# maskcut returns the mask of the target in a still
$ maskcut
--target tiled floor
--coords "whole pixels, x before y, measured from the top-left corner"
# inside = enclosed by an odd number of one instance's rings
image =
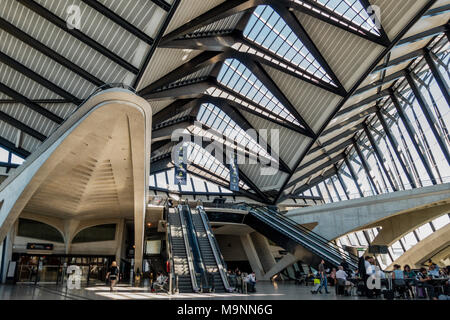
[[[86,287],[79,290],[69,290],[64,287],[52,285],[0,285],[0,299],[4,300],[107,300],[111,299],[114,300],[151,299],[155,300],[166,299],[213,299],[261,300],[351,300],[362,299],[356,296],[350,297],[335,296],[334,288],[330,288],[330,294],[321,294],[313,295],[310,293],[311,287],[299,286],[292,283],[280,283],[260,282],[257,285],[257,292],[249,294],[227,293],[204,293],[206,294],[185,293],[170,296],[164,293],[151,293],[147,287],[132,287],[128,285],[120,285],[116,287],[116,292],[110,292],[108,287],[103,285]]]

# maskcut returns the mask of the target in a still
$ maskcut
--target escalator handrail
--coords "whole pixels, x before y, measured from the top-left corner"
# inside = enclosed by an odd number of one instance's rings
[[[281,222],[284,226],[288,228],[292,231],[298,232],[304,236],[307,241],[313,241],[323,249],[336,256],[339,257],[340,263],[343,258],[349,263],[357,267],[357,261],[352,260],[348,255],[346,257],[345,253],[338,250],[332,246],[328,245],[330,244],[319,239],[310,239],[310,234],[306,232],[301,229],[290,223],[284,219],[277,219],[277,217],[269,213],[267,213],[262,210],[254,210],[258,212],[276,224]]]
[[[281,229],[279,225],[268,219],[268,217],[259,213],[260,212],[252,211],[250,213],[255,216],[259,219],[266,222],[268,224],[273,228],[277,230],[283,234],[287,234],[291,236],[294,240],[298,241],[301,245],[320,256],[324,255],[328,258],[324,259],[332,262],[338,265],[341,259],[336,259],[336,255],[325,248],[321,248],[327,252],[322,252],[315,247],[310,240],[306,238],[304,234],[298,232],[295,234],[286,230]]]
[[[170,230],[171,225],[166,217],[166,228],[167,230],[166,235],[166,239],[167,247],[166,249],[168,253],[168,259],[170,264],[169,285],[169,289],[170,293],[173,293],[173,280],[175,275],[174,264],[174,260],[172,254],[172,241],[171,228]]]
[[[227,291],[232,291],[232,289],[228,282],[227,272],[226,267],[225,261],[221,252],[218,245],[217,240],[212,234],[208,217],[202,206],[197,206],[197,209],[204,227],[212,250],[218,267],[219,273],[222,279],[224,286]]]
[[[343,250],[330,241],[329,241],[321,236],[302,226],[297,224],[292,220],[284,216],[273,210],[267,209],[269,212],[268,216],[272,218],[274,217],[278,218],[284,222],[284,223],[289,225],[293,228],[298,230],[301,232],[305,232],[316,241],[328,246],[332,250],[334,251],[342,257],[343,256],[351,263],[357,264],[358,257],[350,253]],[[260,208],[255,208],[253,209],[259,211],[264,214],[268,214]]]
[[[189,229],[189,237],[192,243],[192,253],[194,257],[194,262],[196,260],[196,264],[200,270],[200,277],[203,278],[202,288],[210,288],[207,273],[199,243],[198,242],[197,231],[194,224],[192,220],[192,214],[189,205],[183,205],[186,213],[185,217],[187,221],[187,226]],[[205,284],[203,287],[203,283]]]
[[[340,251],[340,248],[332,242],[309,229],[301,225],[297,224],[291,219],[285,216],[274,210],[272,210],[268,208],[267,210],[285,221],[285,222],[290,224],[296,228],[302,229],[307,232],[318,240],[327,243]],[[353,259],[358,260],[358,257],[352,253],[346,252],[345,254],[350,256],[350,258],[355,258]]]
[[[338,247],[332,242],[316,233],[301,225],[297,224],[291,219],[282,215],[276,211],[268,208],[266,208],[267,211],[283,220],[286,223],[297,229],[301,229],[301,230],[306,232],[313,237],[317,239],[316,240],[321,242],[332,246],[337,249],[340,253],[339,247]],[[263,211],[265,211],[260,208],[254,208],[257,210]],[[352,256],[351,254],[347,252],[346,255]],[[357,257],[353,255],[356,260],[358,259]]]
[[[186,223],[184,217],[182,213],[182,205],[178,205],[177,210],[179,215],[182,233],[183,235],[183,239],[185,244],[186,256],[187,257],[190,276],[193,289],[194,292],[198,292],[201,290],[200,289],[197,283],[197,277],[196,277],[194,265],[193,260],[192,251],[190,247],[189,241],[187,237]]]
[[[285,227],[289,228],[289,231],[281,229],[278,222],[281,221],[274,221],[270,214],[265,213],[260,211],[252,210],[250,213],[259,217],[259,219],[263,219],[268,223],[274,228],[280,231],[281,233],[288,234],[295,239],[300,242],[304,246],[310,250],[318,255],[324,255],[328,257],[324,260],[332,261],[337,265],[341,264],[342,258],[341,253],[337,253],[330,249],[330,247],[322,243],[315,243],[310,239],[308,239],[306,234],[295,229],[288,225],[284,224]],[[350,261],[350,263],[353,267],[357,267],[354,263]],[[316,248],[320,247],[321,251]],[[295,233],[291,232],[295,230]]]

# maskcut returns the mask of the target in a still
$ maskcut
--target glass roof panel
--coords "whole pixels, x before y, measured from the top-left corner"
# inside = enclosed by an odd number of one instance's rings
[[[253,101],[256,104],[262,107],[266,110],[289,122],[294,124],[297,126],[302,127],[296,119],[266,87],[263,84],[248,68],[237,59],[226,59],[223,65],[218,76],[218,81],[223,85]]]
[[[277,55],[281,58],[293,64],[310,74],[323,81],[334,85],[333,81],[322,67],[280,15],[271,7],[266,5],[260,5],[254,11],[243,33],[246,38],[267,49]]]
[[[226,137],[231,141],[224,141],[218,137],[213,138],[221,140],[218,142],[223,142],[232,147],[234,146],[233,142],[238,143],[238,148],[243,151],[246,147],[255,155],[259,155],[272,161],[276,161],[257,141],[257,136],[253,137],[245,131],[229,116],[218,107],[210,103],[205,103],[201,105],[197,118],[198,121],[208,126]]]
[[[354,25],[363,29],[375,35],[380,36],[380,33],[376,25],[368,13],[359,0],[311,0],[319,5],[327,8],[331,10],[335,13],[342,17],[346,20]],[[294,0],[298,3],[304,4],[299,0]]]

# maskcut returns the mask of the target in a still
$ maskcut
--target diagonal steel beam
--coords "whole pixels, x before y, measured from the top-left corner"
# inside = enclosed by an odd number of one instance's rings
[[[192,32],[202,27],[224,18],[231,16],[235,14],[255,7],[265,2],[264,0],[227,0],[203,14],[193,19],[187,23],[171,32],[163,37],[161,44],[163,45],[169,41],[173,40],[179,37]]]
[[[80,67],[45,45],[27,34],[4,19],[0,17],[0,29],[4,30],[13,36],[19,39],[33,48],[60,64],[81,77],[89,81],[97,86],[100,86],[104,84],[104,82]]]
[[[31,79],[53,92],[73,103],[77,105],[81,104],[82,100],[53,83],[22,64],[18,62],[2,52],[0,52],[0,61]]]
[[[4,84],[0,82],[0,91],[7,95],[17,102],[25,105],[31,109],[53,121],[57,123],[57,124],[61,124],[64,120],[58,116],[48,110],[33,102],[18,92],[10,88]]]
[[[343,30],[351,33],[364,39],[385,47],[389,45],[389,43],[386,38],[383,38],[373,34],[346,20],[342,17],[338,15],[334,12],[324,6],[318,6],[314,1],[303,0],[303,2],[309,6],[309,8],[294,1],[284,0],[290,8],[308,15],[339,28]],[[346,26],[340,21],[345,21]]]
[[[282,58],[271,51],[243,37],[242,31],[235,31],[222,35],[212,34],[207,36],[201,35],[201,37],[176,39],[165,43],[162,47],[171,48],[216,51],[224,51],[228,53],[226,58],[246,59],[250,59],[266,65],[304,81],[338,95],[345,96],[346,92],[345,89],[336,87],[310,74],[291,62]],[[236,43],[241,43],[240,48],[234,48]],[[243,51],[243,47],[248,47],[249,50]]]
[[[340,88],[341,92],[346,92],[346,91],[342,84],[322,54],[308,34],[307,32],[294,13],[285,7],[281,5],[277,5],[278,12],[293,31],[297,37],[301,40],[302,43],[314,57],[329,76],[338,88]]]
[[[296,185],[300,182],[323,170],[345,159],[345,153],[342,153],[337,156],[334,157],[322,164],[321,164],[297,178],[287,184],[286,188],[289,188]],[[293,194],[294,194],[298,193],[294,191]]]
[[[360,87],[363,82],[371,72],[394,47],[421,18],[425,12],[426,12],[435,4],[437,0],[429,0],[411,19],[403,28],[391,42],[378,56],[355,83],[351,89],[348,92],[347,96],[337,105],[335,109],[324,123],[318,132],[317,131],[318,137],[324,131],[330,122],[336,115],[343,106],[351,97],[356,90]],[[313,139],[299,158],[295,164],[295,168],[298,167],[308,153],[309,149],[313,146],[317,139]],[[288,177],[285,181],[284,185],[280,188],[279,196],[275,199],[274,204],[276,204],[283,193],[285,187],[289,181],[291,177]]]
[[[61,18],[43,6],[37,3],[33,0],[16,0],[26,7],[32,11],[36,13],[50,22],[61,29],[70,34],[77,39],[93,49],[97,51],[117,64],[127,70],[135,74],[138,74],[139,70],[130,63],[99,43],[80,31],[76,29],[68,29],[65,21]]]
[[[20,121],[1,111],[0,112],[0,120],[1,120],[16,128],[25,133],[41,141],[45,141],[47,137],[39,132],[31,128],[27,125]]]
[[[99,2],[95,0],[81,0],[85,3],[91,7],[117,24],[121,27],[148,44],[153,46],[154,41],[151,37],[141,30],[117,14],[106,6]]]

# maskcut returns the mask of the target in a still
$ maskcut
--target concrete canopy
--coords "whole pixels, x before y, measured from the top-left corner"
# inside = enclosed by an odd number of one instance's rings
[[[147,102],[130,91],[122,89],[109,89],[93,96],[89,99],[31,155],[23,165],[0,186],[0,239],[4,238],[10,228],[22,212],[36,214],[70,220],[78,220],[116,218],[133,218],[135,223],[136,268],[141,265],[146,204],[148,188],[152,109]]]

